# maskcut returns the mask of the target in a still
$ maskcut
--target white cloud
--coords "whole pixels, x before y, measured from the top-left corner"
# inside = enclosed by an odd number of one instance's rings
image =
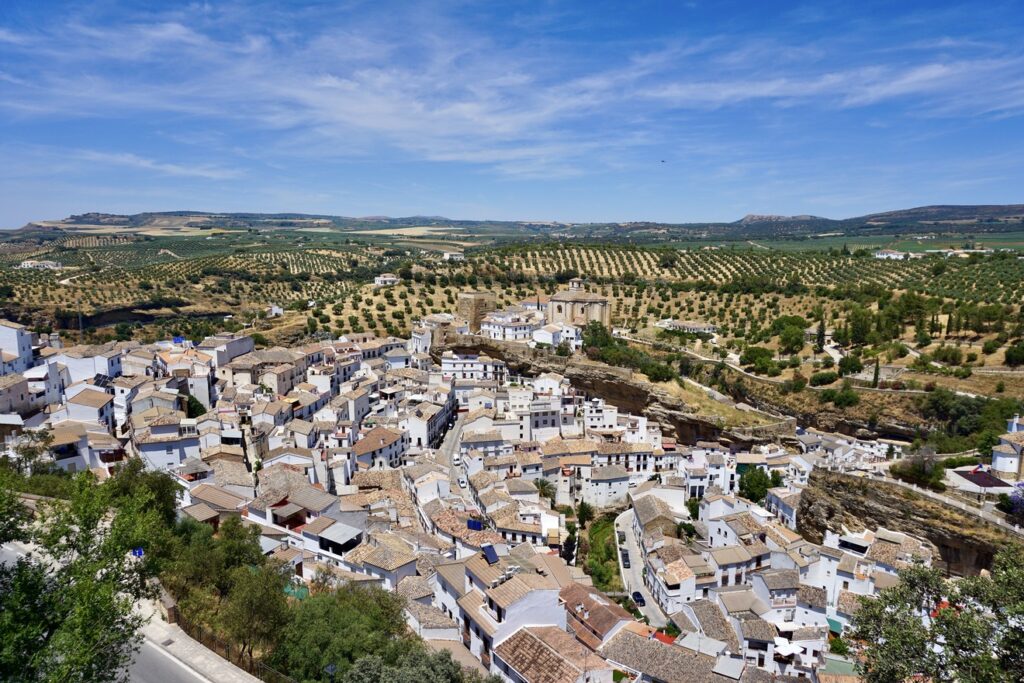
[[[66,153],[72,158],[84,162],[133,168],[174,176],[203,178],[214,180],[223,180],[239,177],[240,173],[235,170],[205,165],[192,165],[157,161],[130,153],[116,153],[91,150],[71,150]]]
[[[568,176],[633,149],[674,142],[681,134],[659,119],[765,102],[782,106],[850,109],[903,100],[909,112],[948,116],[1017,114],[1024,108],[1021,54],[987,45],[987,57],[977,58],[975,42],[938,36],[929,50],[926,41],[915,41],[913,55],[896,62],[878,53],[834,54],[822,41],[794,44],[726,35],[675,44],[641,45],[597,55],[575,54],[570,46],[546,40],[535,45],[500,40],[445,18],[412,11],[366,21],[348,14],[309,18],[309,9],[299,14],[312,23],[299,27],[268,8],[240,16],[237,8],[193,6],[186,10],[101,25],[80,17],[30,36],[0,29],[0,42],[13,57],[0,79],[0,106],[17,116],[112,117],[133,113],[170,115],[201,124],[275,132],[278,142],[267,145],[266,152],[319,157],[378,154],[390,147],[417,159],[478,163],[507,175]],[[192,167],[114,153],[105,162],[166,173],[220,179],[234,173],[215,166]],[[284,148],[299,140],[303,147]]]

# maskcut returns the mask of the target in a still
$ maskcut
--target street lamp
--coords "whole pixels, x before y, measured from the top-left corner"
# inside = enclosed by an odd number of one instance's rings
[[[334,663],[330,663],[324,667],[324,671],[328,676],[331,683],[335,683],[335,676],[337,671],[337,667]]]

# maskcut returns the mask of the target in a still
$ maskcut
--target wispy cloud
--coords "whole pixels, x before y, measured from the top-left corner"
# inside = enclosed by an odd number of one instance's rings
[[[602,144],[594,139],[644,141],[627,136],[638,112],[709,111],[756,101],[827,108],[857,108],[913,96],[917,111],[944,114],[1019,112],[1024,106],[1019,95],[1024,61],[1008,47],[1000,57],[933,60],[921,53],[900,63],[873,62],[870,54],[859,59],[862,63],[838,69],[820,44],[793,45],[769,39],[722,35],[684,43],[640,46],[607,60],[585,60],[569,73],[560,68],[560,50],[540,55],[518,46],[506,47],[492,37],[440,19],[414,28],[396,17],[395,26],[367,28],[342,20],[302,35],[251,16],[247,32],[230,32],[204,9],[99,26],[77,19],[32,36],[4,30],[0,37],[21,58],[4,78],[2,108],[31,115],[115,117],[126,112],[147,112],[235,121],[237,125],[286,131],[304,129],[324,140],[317,154],[357,155],[390,146],[422,159],[486,164],[503,173],[575,173]],[[939,36],[934,49],[971,52],[976,45]],[[171,164],[162,164],[166,173],[184,172]],[[928,53],[926,46],[918,41],[913,50]]]
[[[931,158],[930,148],[988,126],[1004,125],[1024,113],[1024,51],[1011,22],[971,20],[974,13],[956,5],[922,13],[890,9],[886,22],[849,9],[812,3],[789,13],[731,12],[714,2],[644,20],[642,11],[525,3],[514,15],[485,3],[321,3],[284,6],[275,2],[188,3],[145,8],[114,0],[79,6],[65,14],[38,12],[27,21],[0,23],[0,138],[70,151],[42,155],[53,168],[138,169],[140,177],[196,179],[215,187],[239,178],[264,178],[263,189],[316,176],[320,170],[386,165],[373,183],[412,191],[386,176],[411,167],[458,173],[461,184],[484,182],[523,188],[540,179],[574,187],[581,197],[607,177],[627,188],[647,184],[672,197],[681,185],[719,184],[719,200],[767,202],[814,187],[818,197],[836,197],[856,177],[834,169],[865,168],[865,159],[898,148]],[[330,197],[337,188],[301,186],[280,191],[290,197]],[[861,197],[890,197],[891,191],[858,190]],[[1006,177],[1012,173],[978,170],[977,177]],[[739,212],[776,210],[769,206],[745,206]],[[52,141],[44,128],[62,133]],[[956,151],[968,158],[968,143]]]
[[[72,158],[81,161],[139,169],[174,176],[202,178],[214,180],[222,180],[240,177],[240,172],[232,169],[203,165],[193,165],[164,162],[142,157],[132,153],[115,153],[90,150],[72,150],[67,153]]]

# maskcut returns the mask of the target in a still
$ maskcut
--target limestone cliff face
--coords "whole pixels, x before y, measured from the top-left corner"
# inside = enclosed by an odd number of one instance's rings
[[[599,396],[623,411],[643,415],[661,424],[666,433],[671,429],[682,443],[720,439],[746,444],[774,439],[776,433],[771,429],[759,429],[727,430],[711,418],[694,413],[682,399],[643,379],[630,369],[615,367],[589,360],[580,353],[564,358],[542,350],[532,349],[521,344],[515,344],[474,337],[458,337],[447,343],[446,348],[455,352],[482,353],[504,361],[512,374],[534,376],[547,372],[558,373],[568,378],[575,387],[595,396]]]
[[[843,526],[852,531],[881,526],[928,540],[937,550],[941,560],[934,563],[938,566],[945,566],[952,574],[976,574],[979,570],[990,566],[993,557],[998,549],[1012,540],[1003,530],[959,509],[890,483],[816,469],[811,474],[809,483],[802,493],[797,518],[800,533],[811,542],[821,543],[826,529],[840,533]]]

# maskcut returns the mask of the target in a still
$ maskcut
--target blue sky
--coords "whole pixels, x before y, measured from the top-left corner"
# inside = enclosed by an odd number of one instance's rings
[[[441,215],[464,218],[677,222],[738,219],[747,213],[812,214],[836,217],[935,203],[1012,203],[1024,201],[1024,8],[1021,3],[863,2],[578,2],[173,2],[4,0],[0,7],[0,228],[87,211],[127,213],[150,210],[287,211],[349,215]]]

